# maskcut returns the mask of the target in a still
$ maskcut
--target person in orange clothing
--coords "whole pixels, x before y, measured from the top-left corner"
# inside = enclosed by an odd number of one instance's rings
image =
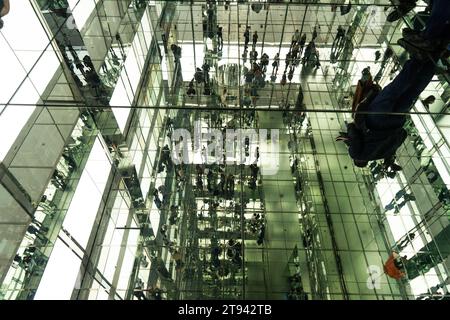
[[[385,264],[383,268],[385,273],[390,277],[395,279],[398,280],[407,275],[401,270],[403,266],[402,265],[401,259],[402,259],[396,252],[392,252]],[[399,260],[400,257],[400,262]]]

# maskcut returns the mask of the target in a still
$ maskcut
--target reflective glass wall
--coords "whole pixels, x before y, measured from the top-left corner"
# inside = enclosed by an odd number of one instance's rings
[[[405,26],[424,26],[427,3],[422,0],[407,16],[391,24],[385,18],[392,9],[389,1],[353,1],[351,6],[337,4],[333,1],[44,1],[31,0],[13,4],[1,30],[0,49],[11,77],[1,77],[0,108],[2,139],[0,143],[0,240],[0,298],[5,299],[278,299],[282,300],[441,299],[448,296],[450,151],[448,141],[448,59],[434,61],[443,71],[435,75],[414,105],[404,127],[408,135],[396,154],[397,172],[387,169],[381,161],[372,161],[363,169],[355,166],[344,143],[334,141],[353,120],[352,105],[368,72],[382,88],[395,79],[410,56],[397,42]],[[36,25],[31,31],[13,27],[24,19]]]

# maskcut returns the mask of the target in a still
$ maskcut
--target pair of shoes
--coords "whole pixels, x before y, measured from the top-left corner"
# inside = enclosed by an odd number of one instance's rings
[[[408,40],[409,38],[414,36],[420,34],[420,31],[415,30],[410,28],[406,28],[402,29],[402,37]]]
[[[421,60],[423,61],[427,59],[428,55],[426,54],[428,53],[416,47],[412,44],[404,39],[399,39],[397,43],[407,51],[409,52],[411,56],[415,57],[416,59]]]
[[[345,142],[348,141],[349,137],[348,139],[348,136],[344,135],[342,135],[337,137],[336,136],[335,141],[341,141]]]
[[[408,0],[409,1],[400,1],[400,3],[387,17],[387,21],[389,22],[393,22],[398,20],[403,17],[409,12],[416,7],[416,3],[417,2]]]
[[[437,51],[441,52],[444,46],[442,41],[438,39],[431,40],[424,37],[423,33],[418,31],[407,28],[402,30],[403,39],[410,43],[414,46],[424,51],[431,52],[437,52]]]
[[[442,55],[443,51],[446,51],[442,47],[442,43],[436,40],[434,44],[430,44],[430,39],[423,42],[412,42],[402,38],[403,39],[399,39],[397,43],[406,50],[414,57],[419,60],[423,61],[430,58],[434,60],[438,60]]]
[[[402,167],[395,163],[394,163],[389,166],[391,170],[395,172],[403,170],[402,169]]]

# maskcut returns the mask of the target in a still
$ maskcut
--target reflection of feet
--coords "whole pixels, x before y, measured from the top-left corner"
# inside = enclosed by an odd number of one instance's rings
[[[0,18],[0,29],[2,29],[4,24],[3,20]]]
[[[410,28],[406,28],[402,29],[402,37],[408,40],[409,37],[411,36],[420,34],[420,31],[415,30]]]
[[[399,39],[397,43],[407,51],[414,57],[418,59],[419,60],[426,60],[427,56],[427,52],[424,51],[419,48],[418,48],[409,42],[404,39]]]
[[[336,143],[337,142],[341,141],[345,143],[347,145],[349,145],[350,141],[349,143],[349,139],[348,136],[342,135],[335,138]]]
[[[403,35],[403,39],[415,47],[424,51],[431,52],[440,52],[444,49],[445,45],[443,45],[441,41],[437,39],[433,40],[426,39],[423,35],[423,33],[419,32],[409,29],[403,29],[402,33]]]
[[[397,172],[397,171],[401,171],[402,169],[402,167],[397,164],[393,163],[395,164],[390,165],[391,170]]]
[[[402,3],[393,10],[387,17],[387,21],[389,22],[393,22],[398,20],[403,17],[409,12],[413,9],[414,9],[416,5],[414,1],[409,2],[408,0],[408,2],[404,2]]]
[[[436,75],[445,74],[449,73],[450,69],[449,66],[448,66],[443,63],[443,60],[440,59],[437,63],[436,66]]]

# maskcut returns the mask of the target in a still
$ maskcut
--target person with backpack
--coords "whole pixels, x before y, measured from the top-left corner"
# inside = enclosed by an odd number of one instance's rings
[[[221,50],[222,50],[223,46],[223,28],[219,26],[217,26],[217,35],[218,49]]]
[[[262,72],[265,73],[267,69],[267,67],[269,63],[269,56],[265,53],[263,53],[261,59],[261,63],[260,63],[262,68]]]
[[[279,63],[280,62],[279,53],[277,53],[272,64],[273,67],[272,74],[273,75],[278,71]]]
[[[257,31],[255,31],[253,35],[253,49],[255,52],[255,48],[259,37]]]

